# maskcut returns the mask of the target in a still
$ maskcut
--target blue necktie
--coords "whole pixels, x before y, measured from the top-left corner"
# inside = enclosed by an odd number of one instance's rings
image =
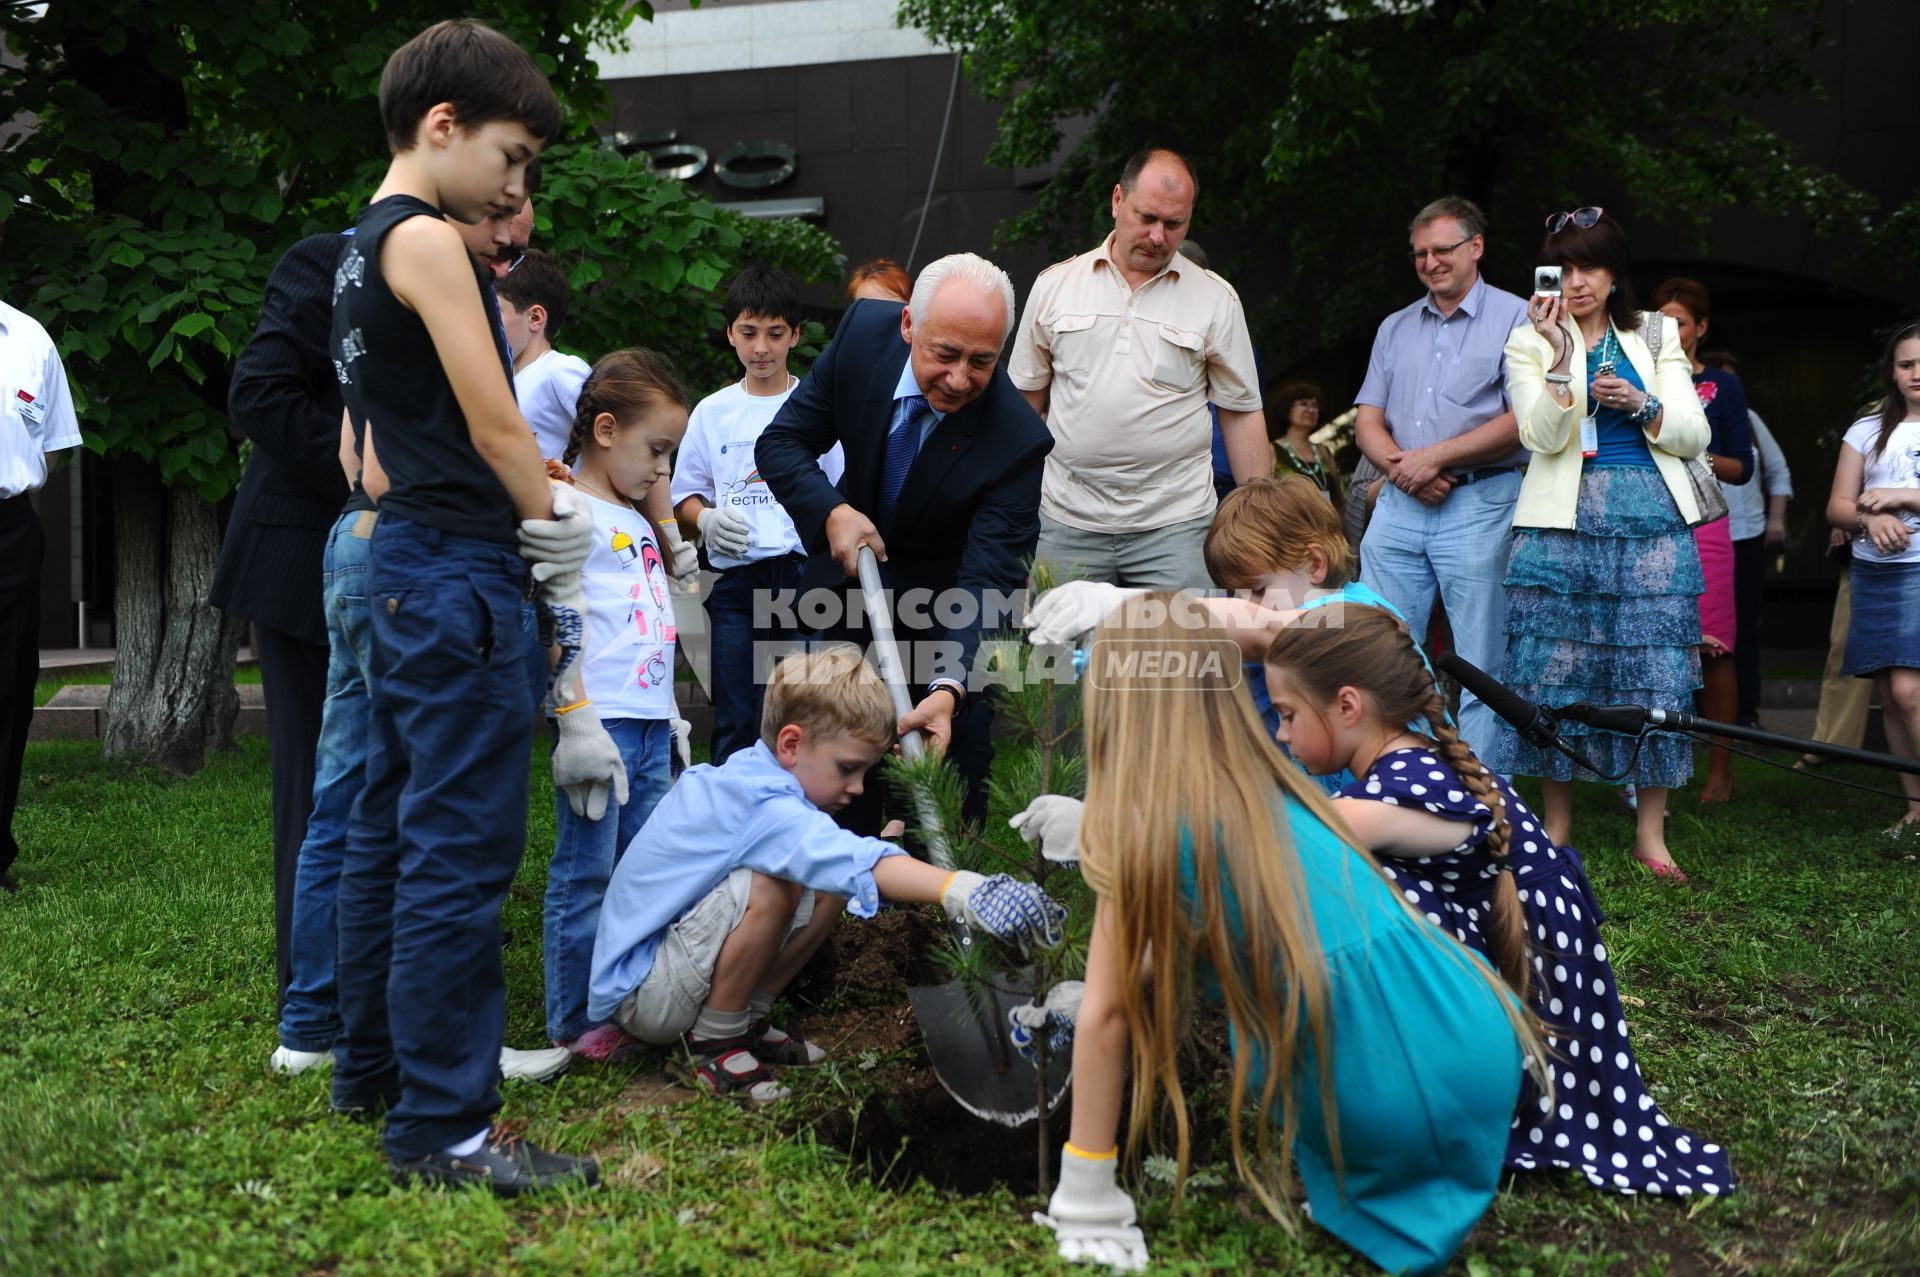
[[[922,428],[925,417],[931,410],[927,399],[917,394],[899,399],[895,413],[895,423],[887,439],[883,473],[882,506],[883,518],[891,516],[908,472],[922,442]]]

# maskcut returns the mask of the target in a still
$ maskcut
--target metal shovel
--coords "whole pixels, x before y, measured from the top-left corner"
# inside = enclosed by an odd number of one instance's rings
[[[1033,1001],[1030,981],[1012,976],[973,992],[960,982],[908,988],[909,997],[938,1079],[955,1100],[974,1115],[1014,1128],[1040,1117],[1035,1067],[1009,1044],[1009,1010]],[[904,717],[912,707],[876,558],[870,548],[861,546],[858,560],[860,584],[874,652],[899,717]],[[927,839],[928,858],[936,867],[950,871],[956,868],[936,811],[929,802],[916,794],[916,812]],[[1047,1071],[1047,1110],[1053,1111],[1071,1080],[1070,1058],[1050,1056]],[[954,918],[948,925],[956,944],[967,951],[976,941],[966,922]],[[919,734],[913,731],[901,739],[902,752],[909,761],[918,761],[926,752]]]

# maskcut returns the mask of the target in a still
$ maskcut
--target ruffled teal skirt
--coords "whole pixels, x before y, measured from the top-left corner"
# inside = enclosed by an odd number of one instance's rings
[[[1505,680],[1526,698],[1553,708],[1576,702],[1690,712],[1701,678],[1698,600],[1705,585],[1694,539],[1657,469],[1645,467],[1588,465],[1581,478],[1575,530],[1516,528],[1506,580],[1508,648]],[[1576,724],[1563,724],[1562,739],[1604,771],[1642,787],[1678,787],[1692,776],[1692,746],[1689,739],[1661,732],[1636,740]],[[1561,754],[1529,744],[1503,723],[1489,762],[1497,771],[1561,780],[1598,778]]]

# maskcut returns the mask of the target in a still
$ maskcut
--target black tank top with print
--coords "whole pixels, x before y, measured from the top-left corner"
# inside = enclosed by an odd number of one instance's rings
[[[515,544],[516,512],[508,492],[472,444],[469,427],[423,320],[392,293],[380,271],[380,251],[387,232],[412,216],[442,217],[441,210],[413,196],[395,194],[362,211],[334,279],[331,353],[356,437],[364,445],[367,422],[373,422],[375,447],[391,486],[378,502],[380,510],[442,531],[505,544]],[[511,369],[496,307],[486,305],[489,324],[502,355],[501,374],[511,389]],[[491,283],[478,263],[472,263],[483,304],[490,300]]]

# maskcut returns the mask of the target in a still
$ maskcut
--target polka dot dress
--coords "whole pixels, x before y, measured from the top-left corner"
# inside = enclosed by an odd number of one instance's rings
[[[1555,1086],[1550,1100],[1528,1088],[1512,1126],[1504,1164],[1527,1171],[1552,1166],[1580,1172],[1594,1185],[1627,1194],[1666,1196],[1718,1195],[1736,1184],[1726,1151],[1671,1124],[1645,1090],[1598,925],[1603,921],[1577,853],[1552,844],[1534,813],[1496,776],[1507,805],[1511,834],[1507,865],[1515,876],[1533,954],[1535,1010],[1546,1026]],[[1419,809],[1464,822],[1468,834],[1453,852],[1419,860],[1382,860],[1383,872],[1415,907],[1473,949],[1485,953],[1487,916],[1501,866],[1485,848],[1494,821],[1488,808],[1467,791],[1456,772],[1426,749],[1408,748],[1386,753],[1341,795]]]

